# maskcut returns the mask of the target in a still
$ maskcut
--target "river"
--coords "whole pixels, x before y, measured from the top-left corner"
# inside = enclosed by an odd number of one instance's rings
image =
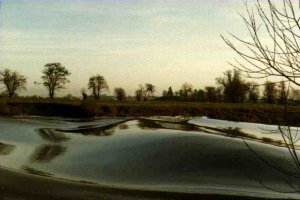
[[[188,121],[176,122],[169,120],[116,118],[81,120],[76,119],[58,118],[31,117],[23,118],[19,117],[9,118],[1,117],[0,125],[0,199],[130,199],[202,199],[213,199],[217,197],[232,198],[277,198],[286,199],[291,198],[300,199],[299,190],[300,184],[299,167],[284,144],[278,126],[248,123],[241,123],[203,118],[193,118]],[[295,139],[297,138],[297,129],[292,127]],[[298,147],[296,142],[295,149]]]

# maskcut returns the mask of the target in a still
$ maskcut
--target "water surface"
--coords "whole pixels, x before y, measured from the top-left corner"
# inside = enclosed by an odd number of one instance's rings
[[[262,126],[264,130],[268,128],[276,129],[276,126],[271,126],[252,124],[236,124],[232,122],[205,119],[201,118],[190,120],[189,122],[175,123],[141,119],[130,120],[126,119],[108,119],[88,121],[78,121],[70,119],[54,118],[40,118],[0,118],[0,169],[11,170],[12,176],[16,173],[26,174],[33,177],[39,177],[102,187],[147,191],[186,193],[197,195],[208,194],[278,198],[299,198],[298,192],[295,192],[300,183],[299,178],[283,172],[291,172],[297,176],[297,167],[286,148],[279,145],[269,144],[259,138],[269,137],[270,133],[259,131]],[[234,128],[238,127],[244,133],[248,132],[258,138],[235,137],[223,133],[229,127]],[[276,140],[280,140],[280,134],[272,132]],[[7,187],[8,183],[0,180],[0,186]],[[23,191],[12,184],[13,191]]]

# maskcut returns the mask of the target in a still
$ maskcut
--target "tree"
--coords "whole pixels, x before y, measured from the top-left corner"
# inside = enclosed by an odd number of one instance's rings
[[[249,85],[246,81],[242,79],[241,74],[239,70],[234,69],[233,71],[229,70],[225,72],[224,73],[224,77],[220,77],[216,79],[217,83],[218,84],[222,86],[224,97],[226,102],[235,103],[240,103],[244,102],[247,93],[249,89]]]
[[[138,102],[143,100],[143,99],[145,95],[145,89],[143,85],[141,83],[139,86],[139,90],[138,88],[135,92],[135,98],[137,102],[138,100]]]
[[[279,77],[296,85],[300,86],[299,77],[300,79],[300,64],[299,60],[300,50],[300,1],[282,0],[281,5],[275,1],[267,0],[265,7],[262,0],[256,0],[256,5],[255,9],[250,9],[245,0],[246,12],[246,16],[241,16],[244,22],[248,31],[250,37],[249,41],[238,36],[232,35],[233,39],[239,44],[234,44],[231,40],[221,36],[227,45],[233,49],[239,56],[242,60],[236,60],[236,64],[230,64],[240,69],[251,78]],[[291,192],[299,192],[299,188],[293,180],[295,178],[299,178],[300,165],[297,150],[296,144],[299,139],[296,132],[291,129],[290,122],[290,117],[288,113],[287,105],[285,105],[284,116],[284,123],[288,126],[282,127],[279,123],[279,129],[285,145],[289,152],[293,162],[292,166],[295,170],[286,169],[272,162],[268,162],[274,168],[288,176],[285,181],[292,190]],[[265,85],[264,96],[269,104],[275,102],[276,87],[275,83],[267,82]]]
[[[221,102],[224,101],[223,95],[224,96],[222,93],[222,87],[217,87],[216,90],[216,95],[217,99],[216,100],[217,102]]]
[[[144,101],[147,101],[149,97],[153,95],[154,94],[156,90],[154,85],[150,83],[146,83],[145,86],[145,94]]]
[[[41,77],[43,81],[43,85],[48,89],[49,95],[50,98],[53,99],[55,95],[55,91],[66,88],[64,86],[65,84],[70,82],[67,77],[71,74],[66,68],[59,63],[49,63],[45,65],[43,71],[42,70],[43,76]]]
[[[13,97],[16,93],[17,90],[25,89],[25,86],[27,81],[26,77],[22,75],[15,71],[12,71],[8,69],[5,69],[0,71],[0,84],[3,84],[6,88],[6,92],[9,98]]]
[[[135,96],[137,101],[141,101],[142,100],[147,101],[151,95],[152,96],[155,92],[156,90],[154,85],[150,83],[146,83],[144,87],[141,83],[139,86],[139,90],[138,88],[135,92]]]
[[[191,94],[191,96],[190,100],[193,101],[198,101],[198,90],[196,89],[194,89]]]
[[[173,91],[171,86],[167,89],[169,90],[163,90],[162,95],[162,96],[164,100],[168,100],[173,99],[174,95]]]
[[[249,89],[248,100],[253,103],[257,103],[259,98],[259,88],[257,83],[253,82],[249,83]]]
[[[167,100],[168,95],[167,92],[168,94],[167,90],[163,90],[162,95],[163,99],[166,100]]]
[[[70,100],[74,99],[73,95],[69,93],[70,94],[68,94],[62,98],[69,100]]]
[[[126,99],[126,93],[124,89],[120,87],[118,87],[114,89],[115,98],[120,101],[122,101]]]
[[[279,83],[278,90],[278,103],[281,104],[286,104],[287,102],[288,97],[289,95],[289,91],[284,81],[282,81]]]
[[[198,101],[202,102],[206,102],[207,100],[206,93],[203,89],[199,89],[198,92]]]
[[[298,89],[292,89],[291,95],[291,99],[298,102],[300,101],[300,90]]]
[[[277,94],[276,84],[272,82],[268,81],[266,82],[265,82],[263,95],[266,102],[270,104],[271,104],[275,103],[276,99],[276,92]]]
[[[281,6],[274,1],[268,0],[264,6],[263,0],[256,0],[255,8],[253,9],[248,6],[247,2],[245,2],[246,12],[245,16],[241,16],[250,37],[249,41],[243,38],[232,34],[230,39],[221,36],[225,42],[241,59],[239,60],[236,59],[236,63],[231,65],[239,69],[252,78],[281,77],[299,86],[300,86],[300,82],[298,80],[300,77],[300,64],[299,60],[300,52],[300,15],[298,3],[291,0],[282,0]]]
[[[106,81],[103,76],[102,76],[98,74],[89,78],[88,89],[91,90],[92,90],[92,95],[93,95],[95,100],[99,100],[100,99],[100,95],[102,91],[106,90],[110,89],[109,88]]]
[[[192,94],[193,90],[193,86],[192,85],[188,83],[184,83],[181,87],[181,89],[179,91],[179,96],[183,97],[184,100],[188,100],[188,97]]]
[[[216,87],[212,86],[207,86],[206,88],[205,86],[206,93],[206,97],[208,102],[217,102],[218,98],[217,91]]]
[[[86,90],[87,89],[83,88],[81,89],[82,99],[82,100],[86,100],[87,98]]]
[[[173,97],[174,96],[173,91],[171,85],[168,89],[167,93],[167,97]]]

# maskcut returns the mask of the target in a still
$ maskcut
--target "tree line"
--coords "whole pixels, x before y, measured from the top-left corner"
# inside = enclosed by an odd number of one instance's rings
[[[275,82],[266,81],[263,85],[264,88],[262,94],[260,94],[259,85],[255,82],[249,82],[242,78],[240,70],[235,69],[224,72],[223,76],[216,78],[216,86],[207,86],[202,89],[193,89],[192,85],[188,83],[184,83],[178,91],[173,91],[171,86],[166,90],[164,90],[161,97],[153,98],[157,88],[152,83],[139,84],[134,96],[136,101],[147,101],[152,98],[153,100],[174,101],[185,101],[208,102],[217,102],[240,103],[249,102],[256,103],[260,100],[270,104],[274,103],[285,104],[289,98],[300,100],[300,90],[289,89],[285,82],[273,83]],[[57,91],[65,88],[65,85],[71,81],[67,78],[72,74],[66,69],[66,67],[59,63],[47,63],[42,70],[41,83],[35,82],[37,84],[42,84],[48,91],[49,98],[53,99]],[[12,71],[9,69],[0,70],[0,84],[5,85],[5,94],[10,98],[16,96],[16,92],[20,90],[26,89],[27,78],[16,71]],[[88,95],[85,87],[81,91],[83,100],[85,100],[90,96],[96,100],[99,100],[103,91],[107,91],[110,90],[104,76],[97,74],[90,77],[87,85],[91,95]],[[116,100],[125,101],[127,96],[125,90],[121,87],[116,87],[114,90],[114,96]]]
[[[72,74],[60,63],[47,63],[42,70],[42,74],[41,78],[42,82],[40,83],[35,81],[34,84],[42,84],[47,89],[50,100],[55,97],[56,92],[62,90],[60,89],[65,89],[65,85],[71,81],[67,78]],[[0,84],[5,86],[5,94],[10,98],[16,96],[17,91],[26,89],[27,79],[24,75],[21,74],[16,71],[12,71],[9,69],[0,70]],[[104,90],[108,90],[108,86],[106,81],[103,76],[98,74],[90,77],[88,83],[88,89],[92,91],[92,95],[97,101],[100,97],[100,93]],[[87,98],[87,95],[84,88],[82,91],[83,98]]]
[[[267,81],[263,84],[259,84],[255,82],[249,82],[242,78],[241,71],[235,69],[224,72],[223,76],[216,78],[216,86],[207,86],[202,89],[193,89],[192,84],[184,83],[178,91],[173,91],[172,87],[170,87],[166,90],[163,91],[162,96],[159,100],[174,101],[185,101],[208,102],[215,102],[238,103],[243,103],[247,102],[256,103],[260,101],[271,104],[277,103],[282,104],[286,104],[288,99],[300,100],[300,90],[293,89],[289,86],[283,81],[277,83],[269,81]],[[263,86],[263,92],[260,91],[260,86]]]

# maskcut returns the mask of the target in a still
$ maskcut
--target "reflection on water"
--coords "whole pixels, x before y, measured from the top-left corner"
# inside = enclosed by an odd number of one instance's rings
[[[198,131],[198,130],[195,126],[185,123],[179,124],[181,123],[176,123],[160,122],[158,121],[154,123],[158,124],[161,128],[166,129],[180,130],[187,131]]]
[[[210,133],[229,136],[230,137],[234,137],[251,140],[254,140],[258,142],[284,147],[287,147],[286,140],[292,140],[287,143],[292,143],[293,147],[300,149],[300,145],[299,141],[300,135],[297,127],[281,127],[273,125],[269,125],[250,123],[241,122],[239,123],[235,122],[218,120],[203,118],[196,118],[188,122],[192,125],[198,126],[199,130]]]
[[[33,162],[44,162],[46,163],[51,161],[57,157],[62,155],[66,153],[67,147],[57,144],[58,143],[65,142],[71,138],[67,137],[65,133],[55,131],[54,129],[48,128],[41,128],[36,130],[39,136],[44,140],[51,143],[49,144],[41,144],[35,148],[34,149],[29,159]],[[30,168],[25,168],[28,169]],[[30,170],[33,171],[35,170]]]
[[[230,127],[234,128],[232,129],[236,129],[236,128],[240,130],[244,133],[250,134],[260,139],[265,138],[263,139],[269,138],[275,141],[281,140],[283,143],[282,132],[279,128],[284,128],[277,125],[271,125],[252,123],[240,122],[236,122],[223,120],[219,120],[204,118],[193,118],[193,119],[189,121],[189,123],[200,127],[207,128],[227,129]],[[298,135],[299,136],[298,128],[294,127],[289,127],[293,136],[294,137]]]
[[[11,152],[12,154],[12,152],[15,148],[15,146],[13,145],[2,143],[0,141],[0,155],[9,155]]]
[[[27,173],[42,176],[65,178],[72,180],[80,180],[84,183],[92,182],[123,187],[133,187],[139,189],[167,190],[172,191],[198,193],[201,189],[205,192],[226,193],[246,195],[264,195],[273,197],[279,195],[272,192],[272,188],[279,187],[286,191],[291,188],[283,180],[287,180],[287,176],[263,161],[276,161],[276,165],[288,170],[295,170],[291,164],[290,155],[287,149],[275,146],[273,139],[266,135],[257,135],[252,132],[233,126],[222,127],[191,124],[184,122],[180,123],[142,119],[107,125],[112,122],[105,122],[99,121],[99,125],[88,122],[78,122],[57,127],[43,128],[43,125],[37,126],[26,126],[33,131],[34,143],[31,136],[27,138],[27,142],[10,142],[16,146],[16,151],[9,150],[14,145],[5,145],[0,142],[0,154],[5,151],[8,156],[0,157],[0,166],[21,170]],[[295,179],[292,183],[300,185],[300,179]],[[0,131],[0,141],[3,134],[10,130]],[[74,126],[70,129],[68,125]]]
[[[65,141],[69,139],[71,139],[65,135],[65,134],[61,132],[57,132],[53,129],[47,128],[40,128],[42,129],[37,129],[38,134],[45,140],[49,142],[58,143]]]
[[[67,148],[63,146],[54,144],[43,144],[34,149],[34,150],[31,156],[31,161],[36,162],[49,162],[53,160],[55,158],[64,154],[65,153]]]
[[[187,132],[191,131],[202,132],[206,133],[215,134],[231,137],[255,140],[259,142],[270,144],[278,146],[284,146],[284,142],[281,140],[276,138],[276,139],[270,137],[269,138],[270,134],[275,134],[280,137],[280,132],[277,128],[277,130],[271,130],[269,131],[265,129],[263,130],[264,136],[258,135],[254,133],[250,133],[246,132],[240,127],[225,127],[227,128],[219,127],[215,126],[215,127],[211,126],[199,125],[191,124],[186,122],[178,123],[162,121],[157,121],[146,119],[141,119],[143,120],[139,120],[138,126],[142,129],[148,130],[146,129],[154,130],[161,129],[178,130],[187,131]]]
[[[218,128],[208,127],[202,126],[202,128],[207,129],[214,131],[213,133],[223,135],[230,137],[235,137],[247,139],[255,139],[255,140],[259,139],[256,135],[247,133],[242,131],[242,129],[237,127],[233,128],[234,127],[222,128]]]
[[[137,124],[138,127],[144,130],[153,130],[163,128],[163,127],[154,121],[152,120],[147,120],[141,119],[143,120],[139,120]]]
[[[128,129],[130,127],[125,123],[121,123],[123,124],[119,124],[118,127],[119,129],[124,130]]]
[[[162,129],[178,130],[189,131],[198,131],[199,129],[197,126],[189,124],[185,122],[181,123],[177,123],[164,121],[156,121],[148,119],[140,119],[138,122],[138,127],[142,129],[151,129],[149,130]]]
[[[97,119],[93,118],[83,118],[73,119],[71,118],[67,119],[69,118],[64,118],[63,121],[68,122],[93,122]]]
[[[267,129],[261,129],[262,134],[257,135],[254,131],[249,133],[249,129],[245,129],[245,130],[240,127],[224,127],[212,126],[211,124],[207,124],[211,126],[199,125],[186,122],[188,121],[179,122],[167,121],[155,120],[143,118],[136,121],[136,125],[143,130],[156,130],[160,129],[175,130],[199,132],[209,133],[221,135],[231,137],[255,140],[258,142],[270,144],[278,146],[284,146],[284,141],[280,139],[280,130],[274,128],[269,130]],[[118,123],[105,126],[86,125],[82,125],[67,131],[71,133],[79,133],[85,136],[112,136],[117,128],[121,130],[125,130],[129,128],[129,125],[126,123]],[[274,138],[272,137],[274,134],[278,136]],[[57,130],[63,132],[63,129],[59,129]],[[232,125],[233,123],[229,124]]]
[[[31,167],[25,166],[25,165],[21,167],[21,170],[25,172],[30,174],[42,176],[46,177],[50,177],[54,175],[53,174],[44,172],[44,171],[37,170]]]
[[[122,127],[123,122],[127,121],[129,119],[123,118],[125,119],[118,118],[114,119],[109,119],[99,120],[91,122],[86,122],[74,123],[78,125],[74,127],[56,128],[55,131],[66,133],[80,133],[87,136],[90,135],[101,136],[105,136],[112,135],[113,133],[113,131],[108,129],[113,129],[118,126],[116,125],[121,125]]]
[[[91,128],[89,129],[85,129],[78,132],[85,136],[109,136],[113,135],[114,131],[115,132],[114,128],[107,129],[99,128]]]

